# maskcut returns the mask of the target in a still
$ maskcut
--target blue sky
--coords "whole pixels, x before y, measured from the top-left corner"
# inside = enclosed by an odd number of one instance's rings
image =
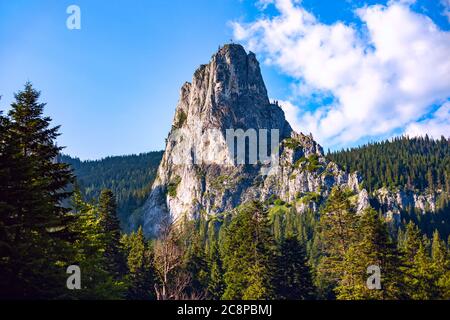
[[[336,74],[336,85],[329,85],[309,75],[306,67],[295,63],[291,69],[288,58],[303,43],[271,49],[269,41],[298,39],[298,29],[291,34],[268,34],[266,29],[261,29],[262,21],[271,22],[273,26],[283,28],[282,22],[287,20],[297,26],[293,13],[301,11],[315,17],[306,30],[330,30],[339,21],[349,29],[356,31],[358,35],[350,45],[370,48],[366,27],[369,17],[376,22],[378,16],[384,18],[394,5],[385,1],[331,1],[305,0],[301,2],[287,0],[261,1],[237,0],[161,0],[105,1],[16,0],[0,2],[0,94],[4,96],[0,102],[0,110],[7,109],[17,91],[29,80],[42,92],[42,100],[47,103],[46,113],[52,117],[55,125],[62,124],[59,144],[67,147],[65,152],[83,159],[97,159],[105,156],[136,153],[162,149],[169,130],[182,82],[189,81],[198,65],[208,62],[217,47],[233,38],[255,51],[262,64],[262,69],[270,97],[285,102],[285,111],[290,121],[299,130],[313,133],[325,147],[339,148],[401,133],[420,133],[429,128],[447,129],[448,116],[446,104],[450,95],[449,86],[431,84],[423,95],[411,97],[394,90],[386,91],[395,103],[418,111],[414,117],[405,115],[403,121],[394,123],[388,118],[369,134],[357,133],[372,124],[365,119],[355,122],[354,127],[342,126],[332,133],[320,129],[337,118],[343,121],[350,121],[344,112],[352,107],[343,103],[349,90],[358,95],[361,86],[358,79],[349,87],[344,86],[348,81]],[[403,1],[397,5],[405,9],[404,17],[420,25],[428,23],[406,13],[411,12],[419,17],[426,17],[439,29],[430,36],[435,42],[424,42],[425,46],[448,41],[449,24],[444,2],[423,0],[415,2]],[[81,30],[69,30],[66,26],[66,7],[76,3],[81,9]],[[443,72],[440,82],[446,81],[448,56],[436,54],[432,61],[424,61],[427,67],[435,66]],[[354,13],[359,8],[376,8],[375,4],[381,4],[383,9],[368,11],[364,19]],[[403,75],[408,79],[428,79],[425,72]],[[439,45],[437,53],[449,53],[447,44]],[[373,58],[365,55],[361,57],[361,64],[367,65]],[[364,78],[365,74],[355,74],[354,79]],[[422,101],[417,106],[410,101]],[[291,9],[286,9],[286,3],[291,4]]]

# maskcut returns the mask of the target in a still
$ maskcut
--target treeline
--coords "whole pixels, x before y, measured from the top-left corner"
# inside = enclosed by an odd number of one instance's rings
[[[103,189],[108,189],[112,190],[117,200],[117,209],[122,228],[127,232],[137,228],[136,226],[140,224],[139,217],[134,217],[133,213],[143,205],[148,196],[160,162],[163,152],[159,151],[132,155],[108,157],[100,160],[90,161],[85,161],[65,155],[59,156],[59,162],[70,164],[76,177],[77,185],[84,199],[89,202],[95,202]]]
[[[312,213],[298,214],[293,207],[279,200],[271,203],[250,202],[223,216],[209,218],[204,215],[194,222],[184,219],[178,222],[178,228],[163,229],[163,236],[154,243],[154,263],[157,279],[169,279],[164,286],[169,295],[158,298],[174,298],[181,297],[217,299],[364,299],[450,299],[450,252],[447,240],[442,240],[437,230],[431,239],[422,234],[416,225],[412,222],[395,232],[395,237],[389,230],[389,226],[378,212],[370,208],[361,213],[357,213],[352,192],[335,187],[320,214]],[[164,266],[169,272],[161,274],[160,266],[162,256],[177,257]]]
[[[426,136],[417,138],[399,137],[381,142],[370,143],[360,147],[334,152],[328,152],[327,157],[341,166],[348,172],[358,171],[362,176],[365,188],[370,192],[377,190],[382,187],[394,188],[403,187],[407,189],[422,191],[431,191],[440,190],[450,194],[450,140],[442,137],[438,140],[434,140]]]

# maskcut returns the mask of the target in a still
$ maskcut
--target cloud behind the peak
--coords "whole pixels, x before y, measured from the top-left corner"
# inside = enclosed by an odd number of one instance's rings
[[[426,130],[432,123],[434,129],[445,134],[449,121],[424,122],[424,117],[430,114],[436,104],[443,104],[450,96],[450,33],[442,30],[428,17],[413,11],[409,5],[415,1],[391,1],[386,5],[375,5],[358,8],[355,13],[362,24],[348,24],[341,22],[323,24],[297,0],[265,0],[263,8],[272,3],[278,12],[275,16],[261,18],[249,23],[232,22],[235,38],[246,44],[248,48],[264,57],[264,61],[294,79],[297,89],[292,90],[292,96],[284,108],[288,119],[294,127],[305,132],[312,132],[320,142],[329,146],[341,146],[348,145],[365,137],[386,136],[393,132],[415,132]],[[316,96],[332,96],[331,102],[317,105],[311,110],[310,106],[312,93]]]

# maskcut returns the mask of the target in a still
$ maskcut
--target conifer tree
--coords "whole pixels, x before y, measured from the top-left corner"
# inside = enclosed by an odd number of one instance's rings
[[[290,210],[285,216],[286,222],[284,229],[284,234],[285,238],[291,238],[295,236],[298,232],[296,224],[296,219],[295,219],[297,214],[296,213],[294,210]]]
[[[151,300],[155,299],[154,283],[156,282],[152,254],[152,249],[149,244],[145,239],[143,232],[142,227],[139,227],[138,231],[131,234],[125,238],[126,245],[128,249],[128,256],[127,261],[129,272],[129,283],[126,295],[127,299],[138,300]]]
[[[188,296],[195,297],[199,297],[205,295],[208,285],[210,272],[208,268],[207,260],[205,254],[203,238],[207,235],[205,229],[206,221],[202,218],[194,224],[186,225],[184,227],[185,240],[187,241],[187,250],[184,259],[184,268],[189,274],[191,281],[189,288],[187,288],[186,293]]]
[[[357,221],[357,217],[355,210],[350,201],[351,193],[350,191],[335,187],[332,191],[323,210],[320,220],[319,228],[320,230],[321,248],[323,255],[320,260],[318,268],[319,277],[324,283],[320,285],[324,287],[335,286],[343,277],[345,272],[344,265],[344,259],[350,247],[357,239],[356,227]]]
[[[401,249],[403,262],[402,265],[403,281],[405,298],[410,299],[416,299],[420,300],[427,299],[436,299],[440,297],[439,288],[437,284],[435,271],[427,246],[429,241],[424,237],[422,237],[418,228],[412,221],[406,226],[405,236],[405,240]]]
[[[432,273],[434,272],[432,264],[426,248],[424,242],[420,243],[420,244],[412,266],[407,272],[407,276],[409,288],[409,298],[417,300],[424,300],[437,299],[439,296],[439,291],[434,280],[435,275]]]
[[[208,287],[208,295],[211,299],[215,300],[219,300],[223,295],[225,286],[223,278],[223,273],[222,262],[220,258],[220,254],[218,248],[217,241],[213,241],[211,246],[211,250],[209,266],[210,272]]]
[[[356,232],[358,237],[346,253],[343,263],[344,274],[335,290],[339,299],[353,300],[358,299],[396,299],[399,295],[399,268],[400,264],[395,244],[390,239],[386,223],[381,219],[376,211],[371,208],[369,208],[364,211],[359,219]],[[367,282],[368,275],[367,271],[370,266],[378,267],[381,272],[381,289],[368,289]]]
[[[113,275],[116,280],[120,280],[126,271],[126,264],[123,249],[120,244],[121,236],[120,224],[117,215],[117,209],[115,197],[111,190],[105,188],[101,193],[99,199],[99,213],[101,226],[104,237],[104,253],[107,260],[108,267],[108,271]]]
[[[276,265],[276,279],[275,277],[277,299],[295,300],[308,300],[314,298],[314,288],[309,267],[307,263],[306,251],[303,245],[295,238],[291,237],[292,238],[287,238],[281,243]]]
[[[269,275],[266,266],[263,265],[261,261],[257,260],[254,264],[249,267],[248,272],[246,276],[247,287],[242,291],[242,300],[265,300],[274,298],[274,294],[272,286],[269,284],[271,280],[271,275]]]
[[[23,90],[16,94],[7,118],[1,117],[1,158],[2,166],[0,175],[1,179],[0,202],[0,236],[5,256],[1,259],[0,292],[10,298],[53,298],[61,296],[66,292],[65,283],[65,269],[72,259],[72,252],[70,248],[73,236],[68,230],[71,217],[61,203],[68,197],[67,187],[74,179],[67,165],[57,162],[56,159],[62,148],[55,145],[59,127],[50,127],[51,118],[43,116],[44,104],[39,102],[40,93],[28,82]]]
[[[414,262],[414,258],[417,254],[422,241],[420,232],[417,226],[411,221],[407,224],[404,236],[404,240],[400,248],[403,255],[404,262],[408,265],[412,265]]]
[[[440,239],[438,231],[436,230],[433,235],[432,246],[432,266],[435,284],[439,291],[437,298],[446,300],[450,299],[450,258],[445,242]]]
[[[277,242],[281,242],[283,239],[283,219],[284,213],[276,213],[275,215],[274,213],[272,224],[271,222],[272,228],[272,232],[274,236],[275,241]]]
[[[252,202],[243,205],[238,208],[236,215],[231,222],[227,229],[223,247],[223,263],[225,272],[224,277],[226,288],[223,297],[225,299],[268,299],[273,298],[274,294],[273,277],[274,279],[274,241],[270,233],[267,214],[261,204],[256,202]]]
[[[76,188],[72,200],[73,214],[77,219],[72,223],[71,228],[78,236],[74,244],[74,249],[76,253],[75,260],[81,271],[81,282],[82,290],[75,290],[69,294],[74,298],[83,299],[118,299],[123,298],[123,294],[125,289],[124,284],[115,280],[108,267],[109,265],[107,258],[104,253],[104,233],[98,208],[91,204],[85,203],[82,199],[80,192]]]

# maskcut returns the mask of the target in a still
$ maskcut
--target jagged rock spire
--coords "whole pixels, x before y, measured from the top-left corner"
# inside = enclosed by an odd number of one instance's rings
[[[148,200],[143,208],[144,229],[147,234],[155,234],[161,222],[167,219],[176,219],[185,215],[193,219],[202,211],[210,214],[214,214],[229,210],[248,200],[263,200],[273,195],[290,201],[303,192],[311,192],[320,189],[325,193],[334,184],[350,183],[354,185],[355,180],[328,163],[324,157],[322,148],[310,137],[295,133],[285,118],[284,113],[278,105],[270,103],[267,92],[255,54],[249,53],[239,44],[227,44],[220,48],[212,57],[209,63],[201,66],[195,71],[192,81],[184,84],[181,89],[180,97],[162,161]],[[244,132],[266,130],[272,138],[277,134],[278,140],[276,145],[281,161],[270,177],[262,173],[264,163],[240,164],[236,161],[236,156],[227,143],[227,130],[240,130]],[[327,180],[317,172],[298,171],[302,168],[297,162],[301,157],[316,155],[314,159],[317,170],[330,170]],[[256,140],[249,142],[248,149],[262,150],[265,140],[258,135]],[[294,173],[297,178],[292,180]]]

